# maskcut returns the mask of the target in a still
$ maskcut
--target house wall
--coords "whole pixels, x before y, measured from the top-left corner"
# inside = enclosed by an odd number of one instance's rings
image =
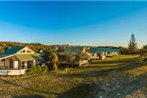
[[[25,61],[19,62],[19,67],[20,65],[23,70],[23,68],[27,69],[31,67],[31,66],[35,66],[36,64],[36,60],[32,61]]]
[[[118,52],[113,52],[112,51],[113,55],[118,55]]]
[[[118,55],[118,52],[109,52],[109,54],[108,52],[106,56],[113,56]]]
[[[13,69],[18,69],[19,67],[19,62],[20,61],[16,60],[12,63],[14,63],[13,67],[15,68]]]
[[[10,67],[10,59],[14,60],[13,61],[13,68],[16,69],[19,67],[19,63],[18,59],[14,56],[6,58],[5,59],[5,67],[11,68]]]

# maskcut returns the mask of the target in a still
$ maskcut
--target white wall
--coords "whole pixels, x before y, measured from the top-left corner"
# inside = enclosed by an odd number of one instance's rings
[[[0,75],[21,75],[25,74],[26,70],[27,69],[22,69],[20,70],[0,70]]]
[[[14,69],[18,69],[19,67],[19,63],[16,59],[13,63],[14,63],[13,66]]]
[[[5,59],[5,64],[6,68],[8,65],[8,69],[10,65],[10,59],[14,60],[13,61],[13,67],[14,69],[18,68],[19,65],[18,60],[15,56],[11,56],[13,57],[9,57]]]

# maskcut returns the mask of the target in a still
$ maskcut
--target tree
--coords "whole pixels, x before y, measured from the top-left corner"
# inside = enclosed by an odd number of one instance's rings
[[[46,50],[48,51],[45,51],[43,57],[45,61],[46,64],[49,65],[51,65],[52,69],[55,70],[59,69],[58,68],[58,57],[56,53],[50,50]],[[49,66],[49,67],[50,67],[50,66]]]
[[[136,41],[134,33],[133,35],[132,33],[131,37],[128,47],[128,54],[138,54],[139,52],[139,50],[138,50]]]
[[[44,58],[46,64],[49,64],[51,52],[50,50],[47,50],[43,52],[45,53],[41,56]]]
[[[76,59],[77,58],[73,55],[69,53],[69,55],[68,53],[65,57],[65,59],[68,63],[68,64],[72,65],[73,63]]]
[[[140,55],[144,57],[147,57],[147,45],[144,45],[142,49],[140,51]]]
[[[132,33],[131,38],[129,44],[128,49],[132,51],[137,49],[137,45],[135,37],[134,33],[133,35]]]
[[[54,52],[52,52],[50,57],[50,61],[52,65],[53,69],[53,70],[57,70],[58,68],[58,57],[56,53]]]
[[[143,49],[147,50],[147,45],[145,45],[144,44]]]

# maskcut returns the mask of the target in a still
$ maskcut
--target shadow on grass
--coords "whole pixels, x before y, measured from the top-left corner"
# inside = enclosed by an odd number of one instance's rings
[[[130,94],[138,90],[139,89],[143,88],[146,84],[147,86],[147,81],[146,83],[147,79],[147,72],[145,73],[144,73],[138,76],[131,82],[126,86],[124,86],[123,90],[120,92],[124,93],[123,98],[127,96],[126,95]],[[146,95],[147,97],[147,93],[143,93]]]
[[[115,80],[113,79],[111,81],[111,77],[112,78],[115,78],[110,76],[110,79],[109,81],[106,81],[107,83],[108,84],[113,82],[113,85],[109,85],[108,87],[104,85],[105,86],[99,86],[100,84],[98,85],[94,83],[88,84],[82,84],[63,93],[56,98],[100,98],[95,96],[99,95],[104,97],[102,98],[126,98],[126,96],[131,94],[136,91],[143,88],[147,83],[146,80],[147,82],[147,73],[144,73],[134,78],[132,78],[128,77],[128,74],[123,73],[121,74],[126,75],[125,77],[121,77],[117,76]],[[132,81],[127,81],[126,77],[127,78],[131,80]],[[142,93],[146,96],[147,96],[146,92]],[[141,97],[134,97],[136,98],[143,98]],[[117,95],[119,92],[119,96]],[[108,91],[106,90],[107,88],[108,90]],[[102,81],[103,82],[106,80]],[[139,96],[141,95],[136,95]],[[133,97],[129,97],[132,98],[133,98]],[[145,98],[147,97],[142,97]],[[113,90],[112,88],[113,86]],[[139,94],[141,94],[140,92]]]
[[[117,72],[115,73],[120,72],[121,72],[130,70],[145,66],[146,65],[144,65],[140,62],[138,57],[134,57],[136,58],[123,59],[118,61],[103,61],[99,63],[98,64],[98,65],[94,66],[83,67],[83,69],[93,68],[96,69],[101,69],[102,67],[102,70],[98,70],[85,72],[79,73],[67,74],[63,76],[70,77],[92,77],[103,76],[111,74],[111,72]],[[110,64],[115,64],[111,66],[112,65],[107,65]],[[103,67],[102,64],[105,64]],[[100,67],[99,65],[100,64]]]
[[[125,58],[118,60],[104,60],[91,63],[94,64],[110,64],[123,63],[130,63],[136,61],[134,60],[139,61],[139,57],[134,57],[132,58]]]
[[[84,98],[88,95],[92,88],[91,89],[91,84],[83,84],[79,85],[61,94],[56,98]]]
[[[142,91],[142,88],[147,85],[147,72],[145,73],[144,73],[134,78],[127,77],[129,76],[127,75],[124,77],[118,77],[114,80],[111,80],[111,78],[114,78],[112,77],[111,76],[109,81],[106,81],[107,83],[108,84],[112,82],[113,82],[113,85],[107,86],[103,85],[103,87],[101,86],[95,86],[95,90],[93,92],[95,91],[98,92],[93,95],[97,96],[95,95],[101,96],[98,94],[100,94],[99,90],[101,89],[101,91],[103,91],[103,95],[102,92],[101,92],[102,95],[100,95],[105,97],[103,98],[126,98],[127,95],[130,95],[135,92],[135,97],[136,98],[147,98],[145,97],[141,97],[143,93],[143,96],[147,96],[146,92]],[[136,91],[139,90],[141,91],[141,93],[137,93],[134,91]],[[129,79],[132,81],[127,81],[127,79]],[[134,98],[134,97],[128,97],[130,98]],[[95,97],[90,97],[93,98]],[[92,94],[91,96],[93,96]],[[124,74],[125,76],[125,73]],[[114,88],[111,88],[112,87]],[[104,88],[106,89],[103,89]],[[118,94],[120,95],[117,95]]]
[[[4,83],[13,85],[17,87],[20,87],[24,89],[29,90],[33,92],[40,93],[47,94],[51,95],[49,94],[54,95],[60,95],[57,93],[49,92],[37,90],[38,89],[34,89],[27,87],[23,86],[19,84],[14,83],[10,81],[0,78],[0,81],[1,79]],[[35,96],[39,96],[40,95],[33,95]],[[32,98],[30,97],[32,96],[28,97],[26,98]],[[15,97],[16,98],[17,98],[17,96]],[[18,97],[18,98],[19,98],[20,97]],[[38,97],[39,98],[41,97]],[[36,97],[35,97],[35,98],[36,98]]]
[[[24,96],[14,96],[11,98],[45,98],[45,97],[38,95],[28,95]]]

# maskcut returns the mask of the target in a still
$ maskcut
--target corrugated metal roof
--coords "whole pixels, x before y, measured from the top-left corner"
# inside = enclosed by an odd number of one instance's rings
[[[0,53],[0,58],[6,57],[7,56],[12,55],[16,53],[25,47],[23,46],[15,46],[17,47],[13,47],[7,50],[1,54]]]
[[[119,52],[119,49],[107,48],[90,48],[89,52],[92,53],[96,53],[109,52]]]
[[[87,51],[91,53],[96,53],[109,52],[119,52],[119,49],[107,48],[93,47],[92,47]],[[72,47],[69,49],[71,52],[75,52],[82,51],[84,47]]]

